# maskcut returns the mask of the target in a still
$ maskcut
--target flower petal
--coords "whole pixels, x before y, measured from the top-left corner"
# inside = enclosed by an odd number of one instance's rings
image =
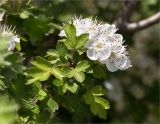
[[[123,43],[123,38],[121,34],[114,34],[113,36],[116,42]]]
[[[112,47],[112,49],[114,52],[119,54],[124,52],[125,51],[125,47],[121,44],[113,44]]]
[[[121,67],[120,70],[125,70],[131,67],[132,67],[130,59],[128,57],[128,59],[124,67]]]
[[[114,62],[116,67],[119,69],[123,68],[126,64],[128,60],[127,56],[126,56],[123,54],[119,55],[118,55]]]
[[[98,59],[98,55],[94,49],[88,49],[87,51],[87,55],[89,59],[93,60],[97,60]]]
[[[99,51],[99,59],[101,60],[105,60],[109,58],[111,54],[111,47],[108,47],[106,48],[101,51]]]
[[[114,72],[118,70],[118,69],[114,64],[114,62],[109,61],[111,60],[106,60],[106,66],[110,72]]]

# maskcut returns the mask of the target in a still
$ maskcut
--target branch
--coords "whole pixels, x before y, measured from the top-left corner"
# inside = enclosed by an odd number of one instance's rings
[[[124,3],[124,7],[120,13],[118,15],[114,23],[115,23],[115,26],[116,24],[118,28],[122,31],[134,32],[137,31],[144,29],[150,26],[159,22],[160,20],[160,12],[159,12],[152,16],[138,22],[129,23],[130,20],[129,20],[132,15],[132,14],[135,9],[137,4],[138,4],[139,0],[125,0]]]
[[[128,31],[131,31],[132,32],[141,30],[153,25],[154,24],[158,23],[159,21],[160,23],[160,12],[159,12],[154,15],[145,19],[138,22],[132,23],[127,23],[126,27]]]

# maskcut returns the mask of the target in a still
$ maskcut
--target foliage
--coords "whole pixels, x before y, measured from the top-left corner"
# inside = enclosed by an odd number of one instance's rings
[[[44,123],[48,124],[52,123],[79,122],[83,123],[100,122],[113,122],[117,123],[127,121],[142,122],[148,116],[148,112],[152,115],[157,115],[155,121],[150,122],[156,122],[158,117],[158,102],[159,98],[154,94],[158,94],[158,79],[149,75],[150,80],[144,81],[146,71],[149,65],[144,70],[140,67],[136,67],[130,71],[124,72],[108,73],[105,66],[101,65],[95,61],[91,61],[86,57],[84,45],[88,39],[88,34],[83,34],[79,36],[76,36],[76,30],[73,24],[65,23],[62,27],[62,22],[66,22],[76,14],[81,14],[85,16],[97,16],[97,20],[106,20],[110,22],[114,19],[115,15],[121,7],[120,2],[104,1],[89,0],[87,5],[85,0],[78,1],[58,0],[41,1],[35,0],[6,0],[0,7],[6,13],[1,23],[14,26],[21,39],[21,43],[16,45],[16,49],[13,51],[7,51],[8,43],[8,39],[0,38],[0,111],[0,123],[7,124],[17,123],[21,124],[26,123],[30,124],[35,123]],[[156,10],[157,2],[150,0],[141,2],[132,20],[137,20],[137,18],[143,18],[153,14]],[[110,81],[117,79],[121,83],[118,89],[110,96],[110,90],[106,91],[106,87],[102,84],[106,80]],[[148,91],[142,99],[136,93],[132,88],[133,86],[143,87],[141,91]],[[126,32],[124,35],[129,42],[130,46],[134,44],[131,35]],[[67,37],[60,39],[58,36],[59,30],[61,30],[64,29]],[[153,54],[153,58],[157,58],[158,45],[151,50]],[[128,110],[122,111],[116,108],[122,105],[125,105]],[[120,94],[119,89],[123,89],[124,98],[117,98]],[[144,49],[138,47],[140,50],[136,52],[132,49],[130,50],[137,55]],[[111,98],[116,94],[116,100]],[[151,85],[145,83],[151,81]],[[124,104],[124,100],[129,103]],[[128,114],[124,118],[124,114]]]

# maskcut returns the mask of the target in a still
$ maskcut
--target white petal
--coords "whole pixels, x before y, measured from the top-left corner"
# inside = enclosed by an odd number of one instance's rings
[[[127,56],[126,56],[123,54],[120,55],[119,54],[115,60],[114,59],[115,66],[119,69],[123,68],[126,64],[128,59]]]
[[[114,72],[118,70],[118,69],[114,64],[114,63],[109,60],[106,60],[106,65],[108,69],[110,72]]]
[[[125,47],[121,44],[113,44],[112,47],[112,49],[114,52],[120,54],[118,53],[123,53],[125,51]]]
[[[105,60],[109,58],[111,54],[111,48],[109,47],[107,48],[106,48],[101,51],[99,51],[100,55],[99,53],[99,59],[101,60]]]
[[[121,34],[115,34],[112,36],[116,39],[114,40],[120,43],[123,43],[123,38]]]
[[[121,67],[120,70],[125,70],[131,67],[132,67],[130,59],[128,58],[127,62],[124,67]]]
[[[15,42],[20,43],[20,38],[17,36],[13,36],[11,40],[13,40]]]
[[[87,51],[87,55],[89,59],[93,60],[97,60],[98,59],[98,55],[94,49],[88,49]]]
[[[10,51],[14,50],[15,46],[15,42],[11,41],[9,41],[8,47],[8,51]]]
[[[61,32],[60,30],[59,36],[61,37],[66,36],[65,31],[63,29]]]

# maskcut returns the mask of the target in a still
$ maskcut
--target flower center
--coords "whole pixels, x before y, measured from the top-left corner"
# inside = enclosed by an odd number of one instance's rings
[[[116,58],[116,53],[115,52],[111,52],[111,56],[110,57],[114,59]]]
[[[98,43],[96,47],[100,49],[103,48],[103,44],[102,43]]]

